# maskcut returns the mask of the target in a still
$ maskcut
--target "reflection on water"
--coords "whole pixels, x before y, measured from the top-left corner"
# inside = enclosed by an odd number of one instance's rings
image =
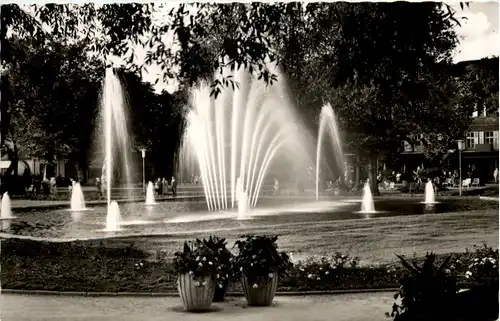
[[[238,214],[236,210],[230,210],[218,212],[209,212],[205,202],[164,202],[152,207],[145,206],[144,203],[126,204],[120,205],[121,214],[122,218],[119,231],[111,233],[104,232],[106,221],[106,206],[94,207],[92,211],[78,212],[72,212],[65,210],[52,210],[25,212],[17,212],[18,219],[12,221],[2,220],[2,233],[48,238],[61,238],[65,239],[82,238],[98,238],[106,236],[165,235],[172,234],[215,231],[244,228],[271,227],[281,225],[350,219],[354,220],[365,219],[375,219],[381,217],[408,215],[433,214],[479,209],[494,208],[498,204],[484,201],[458,200],[448,201],[430,205],[425,205],[415,200],[376,200],[375,205],[377,209],[377,213],[359,213],[359,203],[351,201],[313,201],[305,202],[301,199],[274,199],[270,198],[262,200],[257,208],[253,208],[247,216],[248,220],[237,220]]]
[[[422,213],[427,214],[432,214],[436,213],[435,204],[425,204],[424,207],[424,212]]]
[[[1,225],[2,231],[6,232],[10,230],[11,226],[11,220],[1,220]]]
[[[83,212],[71,212],[71,217],[74,223],[80,222],[82,220],[83,216]]]

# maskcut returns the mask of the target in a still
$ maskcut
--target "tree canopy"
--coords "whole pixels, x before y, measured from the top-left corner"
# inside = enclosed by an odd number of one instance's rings
[[[165,78],[176,78],[190,85],[201,79],[210,78],[215,70],[228,66],[236,68],[245,66],[266,82],[272,82],[276,76],[267,68],[267,62],[279,61],[279,50],[275,45],[284,34],[290,34],[296,25],[307,28],[309,35],[314,34],[309,43],[317,43],[320,47],[319,38],[331,39],[321,32],[322,25],[328,27],[329,23],[322,11],[326,6],[329,18],[335,17],[335,23],[348,23],[350,28],[362,33],[364,26],[377,22],[389,27],[398,28],[411,26],[410,31],[398,30],[404,34],[416,29],[416,25],[428,31],[448,25],[454,17],[449,6],[437,3],[413,4],[356,4],[340,3],[308,4],[286,3],[200,3],[171,5],[138,3],[122,4],[98,4],[90,3],[82,5],[54,4],[23,6],[12,4],[2,6],[2,40],[9,30],[20,36],[31,36],[43,41],[48,38],[57,38],[66,41],[77,39],[87,41],[100,58],[111,54],[124,57],[128,67],[134,69],[146,68],[154,62],[159,65]],[[427,25],[428,19],[420,20],[412,17],[414,12],[432,10],[442,14],[441,22],[434,19],[438,25]],[[371,51],[374,57],[354,60],[356,69],[368,71],[372,68],[366,64],[381,58]],[[147,49],[147,54],[143,65],[133,65],[135,49],[139,45]],[[176,49],[167,47],[165,40],[167,33],[175,36],[177,43]],[[448,40],[443,33],[429,33],[427,37],[443,43]],[[399,18],[399,25],[391,24],[390,18],[396,14],[401,14],[409,19],[406,24]],[[407,39],[416,57],[423,51],[433,49],[424,46],[420,48]],[[214,91],[232,80],[228,77],[222,82],[213,81]],[[373,28],[362,35],[367,38],[384,29]],[[295,37],[287,37],[288,43],[297,44]],[[300,24],[300,12],[304,12],[308,20],[302,19]],[[352,19],[357,17],[372,19],[367,21]],[[340,38],[348,39],[347,34],[342,33]],[[444,6],[449,12],[439,10]],[[344,50],[342,57],[349,57]],[[385,43],[389,45],[390,39],[385,39]],[[403,35],[395,37],[401,41]]]
[[[84,162],[92,135],[94,114],[96,109],[102,71],[102,66],[94,64],[86,56],[81,44],[64,45],[56,42],[43,45],[30,39],[11,38],[8,45],[3,48],[2,57],[6,63],[6,70],[2,75],[2,93],[7,99],[2,102],[2,109],[6,110],[7,116],[5,121],[2,117],[2,126],[7,139],[18,149],[33,158],[43,158],[51,162],[56,158],[70,158]]]
[[[230,74],[222,80],[212,78],[213,72],[224,67],[238,68],[245,67],[264,81],[270,83],[279,79],[268,68],[269,62],[276,62],[282,67],[289,82],[294,99],[307,117],[313,119],[324,101],[331,101],[341,118],[345,131],[350,132],[345,141],[368,160],[387,157],[399,151],[403,140],[421,139],[429,146],[440,146],[435,150],[429,149],[428,156],[433,158],[444,150],[448,142],[460,134],[467,120],[468,107],[459,107],[470,95],[453,95],[454,91],[465,88],[464,82],[456,82],[448,71],[454,49],[458,40],[454,28],[459,23],[448,5],[440,3],[338,3],[214,3],[178,4],[167,8],[158,4],[106,4],[62,5],[52,4],[24,7],[12,4],[2,6],[2,39],[8,39],[8,31],[20,39],[31,38],[42,44],[56,40],[63,44],[82,43],[104,62],[110,54],[123,57],[128,71],[137,73],[154,63],[160,66],[164,78],[175,78],[187,88],[201,80],[211,79],[214,95],[233,82]],[[161,108],[156,98],[150,104],[151,115],[145,112],[138,119],[166,120],[166,114],[177,111]],[[148,88],[139,86],[137,97],[130,100],[140,101],[152,96]],[[138,63],[133,57],[138,46],[145,48],[147,52],[143,63]],[[151,145],[142,131],[148,130],[144,124],[137,128],[143,144]],[[168,47],[168,35],[175,37],[175,46]],[[139,80],[132,77],[128,81],[139,84]],[[451,121],[456,121],[457,126],[446,126]],[[458,119],[453,115],[458,112],[462,118]],[[161,141],[160,135],[150,137]],[[166,99],[172,99],[167,95],[160,95]]]

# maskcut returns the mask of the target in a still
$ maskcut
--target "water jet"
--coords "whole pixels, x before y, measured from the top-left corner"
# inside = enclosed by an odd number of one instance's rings
[[[370,187],[369,181],[367,181],[364,186],[363,191],[363,197],[361,207],[361,213],[374,213],[375,211],[374,203]]]
[[[316,152],[316,181],[315,179],[316,187],[316,200],[319,200],[319,182],[320,164],[320,160],[322,148],[323,137],[325,133],[329,133],[333,149],[337,164],[337,166],[344,166],[345,163],[344,160],[336,116],[331,105],[328,103],[322,107],[320,114],[320,121],[318,129],[318,136]]]
[[[70,205],[70,210],[73,211],[82,211],[86,210],[83,192],[80,183],[74,183],[72,187],[72,191]]]
[[[2,220],[6,220],[15,219],[12,212],[12,208],[10,196],[9,196],[8,192],[5,192],[2,197],[1,201],[0,214],[0,219]]]
[[[154,205],[156,204],[154,196],[154,187],[152,182],[150,180],[147,187],[146,195],[146,199],[145,204],[148,205]]]

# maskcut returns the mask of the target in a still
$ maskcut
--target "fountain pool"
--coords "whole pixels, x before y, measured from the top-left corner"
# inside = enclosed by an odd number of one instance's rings
[[[426,214],[437,215],[442,213],[488,209],[498,209],[498,203],[467,199],[442,200],[431,207],[411,199],[398,198],[388,199],[375,199],[376,213],[360,213],[360,197],[339,198],[334,200],[314,200],[304,201],[304,197],[261,197],[259,208],[250,208],[245,216],[245,220],[238,220],[238,209],[232,209],[210,212],[205,201],[184,201],[158,202],[156,206],[147,206],[144,202],[119,205],[120,219],[110,222],[109,229],[114,231],[104,232],[107,213],[116,216],[114,210],[107,211],[107,205],[92,207],[93,211],[79,212],[78,219],[68,213],[66,209],[56,210],[39,210],[27,212],[13,210],[17,219],[12,221],[8,228],[3,228],[2,233],[52,239],[84,239],[110,237],[129,237],[149,235],[167,236],[177,234],[188,234],[196,231],[205,234],[220,234],[227,230],[235,230],[249,228],[260,228],[268,230],[281,225],[310,224],[343,220],[353,220],[376,219],[382,217],[389,217]],[[115,222],[121,222],[114,226]]]

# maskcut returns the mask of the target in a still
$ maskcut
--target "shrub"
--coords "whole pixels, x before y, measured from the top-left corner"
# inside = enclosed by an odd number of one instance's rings
[[[305,280],[307,285],[313,285],[320,282],[332,282],[344,272],[345,268],[356,268],[359,262],[357,258],[352,258],[339,252],[337,252],[328,258],[324,256],[318,259],[310,258],[303,261],[299,261],[294,267],[290,275],[293,278]]]
[[[432,253],[427,253],[422,266],[415,262],[409,262],[402,256],[398,256],[401,263],[406,269],[400,281],[400,288],[399,292],[395,294],[395,299],[401,298],[401,304],[394,303],[391,315],[396,320],[425,320],[429,321],[436,320],[452,320],[449,312],[456,295],[458,291],[455,278],[449,273],[446,270],[451,258],[447,257],[440,265],[435,265],[436,255]]]
[[[460,283],[465,285],[486,286],[494,284],[498,284],[499,280],[498,259],[499,261],[499,251],[487,246],[486,244],[479,246],[475,246],[472,251],[468,250],[463,254],[459,256],[451,262],[450,270],[456,275]]]

